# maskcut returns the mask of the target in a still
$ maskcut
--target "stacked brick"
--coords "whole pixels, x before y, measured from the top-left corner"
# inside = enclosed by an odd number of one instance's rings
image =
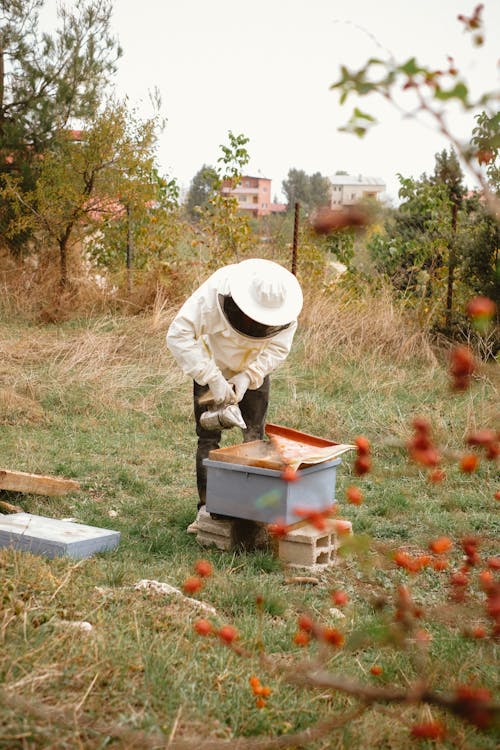
[[[309,524],[290,529],[286,535],[280,537],[275,547],[278,557],[287,567],[302,568],[312,571],[320,571],[336,564],[337,560],[338,537],[336,523],[334,519],[327,519],[323,530],[319,530]],[[203,508],[199,512],[197,518],[188,528],[188,532],[196,534],[197,542],[204,546],[215,546],[219,549],[229,551],[235,548],[234,524],[238,521],[212,519],[208,512]],[[262,525],[259,546],[263,546],[263,537],[267,534],[266,529]]]

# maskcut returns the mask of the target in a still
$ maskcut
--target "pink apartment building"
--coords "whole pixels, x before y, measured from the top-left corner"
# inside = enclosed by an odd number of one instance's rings
[[[222,192],[236,198],[238,202],[238,206],[240,210],[247,212],[256,217],[266,216],[272,213],[280,213],[286,211],[286,204],[281,204],[273,203],[271,197],[271,179],[259,177],[243,175],[240,182],[234,189],[227,183],[223,184]]]

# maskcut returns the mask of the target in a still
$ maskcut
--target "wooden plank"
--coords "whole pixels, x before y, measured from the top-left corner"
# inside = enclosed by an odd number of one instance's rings
[[[4,490],[52,496],[57,496],[66,494],[69,492],[79,490],[80,486],[78,482],[71,480],[4,469],[0,469],[0,490]]]
[[[24,510],[20,507],[7,502],[2,500],[0,500],[0,510],[4,511],[7,513],[22,513],[23,511]]]

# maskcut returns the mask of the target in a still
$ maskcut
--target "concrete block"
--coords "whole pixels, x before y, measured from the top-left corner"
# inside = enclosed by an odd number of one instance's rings
[[[213,519],[203,506],[198,512],[197,518],[188,528],[188,532],[196,534],[197,542],[204,546],[215,546],[219,549],[226,551],[242,548],[249,549],[265,548],[269,542],[269,536],[265,526],[240,518],[224,520]]]
[[[86,525],[69,521],[61,520],[25,513],[18,513],[7,516],[0,516],[0,547],[7,547],[42,555],[51,558],[65,555],[75,559],[85,558],[99,552],[113,549],[119,544],[120,532]]]
[[[229,520],[218,520],[212,519],[205,507],[201,507],[194,522],[188,527],[187,531],[196,535],[197,542],[203,546],[214,546],[223,551],[228,551],[233,548],[232,533],[232,522]]]
[[[309,525],[290,530],[285,536],[279,539],[278,548],[278,556],[281,561],[291,567],[307,568],[311,570],[321,570],[335,565],[337,561],[337,552],[338,542],[335,521],[327,520],[325,530],[321,530]]]

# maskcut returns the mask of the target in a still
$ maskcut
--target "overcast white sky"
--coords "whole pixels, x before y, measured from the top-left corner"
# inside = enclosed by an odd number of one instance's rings
[[[485,0],[486,45],[475,49],[456,14],[472,15],[475,0],[250,0],[114,0],[113,28],[124,50],[116,80],[119,93],[126,93],[145,115],[151,112],[147,93],[157,87],[162,97],[162,113],[168,120],[160,139],[159,158],[162,169],[186,188],[203,163],[215,164],[229,130],[248,136],[251,159],[247,172],[272,178],[272,192],[282,201],[281,184],[291,167],[332,176],[339,169],[383,178],[391,198],[397,200],[397,173],[417,177],[433,170],[435,153],[449,144],[433,130],[403,118],[375,96],[359,101],[360,108],[378,116],[380,124],[361,140],[337,130],[348,120],[356,101],[351,99],[341,108],[338,93],[328,90],[343,63],[352,68],[365,62],[369,56],[393,55],[399,62],[414,54],[421,63],[445,68],[449,54],[479,91],[500,89],[500,0]],[[456,116],[454,127],[459,135],[467,135],[474,123],[472,116]],[[43,25],[54,25],[56,0],[47,0]]]

